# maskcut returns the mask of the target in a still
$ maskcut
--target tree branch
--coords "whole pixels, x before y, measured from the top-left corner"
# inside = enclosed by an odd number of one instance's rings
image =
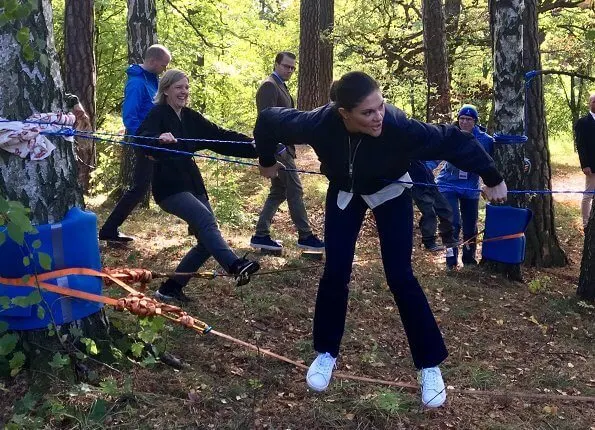
[[[553,74],[558,75],[562,75],[576,77],[587,80],[591,81],[595,81],[595,77],[574,72],[565,71],[553,70],[538,70],[540,71],[536,71],[540,75],[551,75]]]
[[[578,7],[578,5],[584,3],[584,0],[555,0],[553,1],[549,0],[545,0],[539,5],[538,10],[539,13],[543,13],[554,9],[561,8],[571,8]]]
[[[194,31],[196,34],[203,42],[207,47],[214,48],[223,49],[226,47],[222,45],[216,45],[208,41],[206,37],[202,33],[195,25],[189,17],[174,4],[172,0],[165,0],[175,11],[179,13],[182,17]]]

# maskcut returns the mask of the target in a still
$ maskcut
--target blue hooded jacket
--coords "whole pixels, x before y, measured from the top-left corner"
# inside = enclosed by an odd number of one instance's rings
[[[436,182],[438,186],[443,185],[447,185],[466,188],[470,188],[479,189],[479,178],[478,174],[462,171],[449,162],[446,162],[436,178]],[[483,127],[475,125],[472,132],[477,140],[488,154],[492,156],[494,140],[493,137],[486,133]],[[480,191],[460,190],[454,189],[447,187],[440,187],[440,192],[452,192],[463,198],[474,199],[479,199]]]
[[[124,91],[124,99],[122,107],[122,116],[124,125],[128,134],[136,134],[137,130],[149,112],[154,106],[153,99],[157,91],[158,85],[158,75],[144,70],[139,64],[134,64],[129,66],[126,72],[128,76]]]

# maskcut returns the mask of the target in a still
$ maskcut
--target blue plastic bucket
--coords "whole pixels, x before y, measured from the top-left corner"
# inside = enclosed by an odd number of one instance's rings
[[[69,210],[61,222],[36,226],[39,234],[26,234],[25,241],[32,250],[32,241],[41,240],[41,247],[37,250],[49,254],[52,260],[51,270],[80,267],[101,270],[99,247],[97,233],[97,219],[95,214],[75,207]],[[9,309],[0,310],[0,320],[8,323],[11,330],[24,330],[44,328],[54,320],[58,325],[82,318],[98,311],[103,304],[63,296],[49,292],[42,292],[43,301],[37,305],[24,308],[12,305]],[[37,273],[48,272],[40,267],[35,257],[28,268],[23,265],[23,256],[28,254],[27,249],[8,239],[0,247],[0,277],[17,278],[33,273],[33,264]],[[96,294],[102,294],[102,282],[100,278],[78,275],[69,275],[56,279],[49,280],[48,283]],[[11,298],[29,295],[34,289],[30,287],[17,287],[0,284],[0,296],[7,296]],[[38,306],[43,307],[45,314],[43,318],[38,317]]]
[[[532,213],[529,209],[506,206],[496,206],[489,204],[486,207],[486,214],[484,240],[519,233],[524,233],[532,217]],[[505,263],[516,264],[523,263],[525,256],[525,251],[526,239],[524,235],[520,237],[484,242],[482,245],[482,257],[490,260]]]

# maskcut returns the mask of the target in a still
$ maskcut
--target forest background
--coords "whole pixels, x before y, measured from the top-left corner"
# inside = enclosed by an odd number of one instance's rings
[[[271,72],[275,53],[285,49],[299,54],[299,1],[191,1],[157,0],[157,32],[159,41],[171,50],[173,58],[171,65],[190,73],[191,105],[222,126],[250,133],[256,117],[254,97],[260,81]],[[424,70],[423,32],[420,3],[416,1],[335,1],[335,29],[329,34],[334,46],[334,78],[350,70],[362,70],[379,79],[386,99],[417,119],[425,120],[428,103],[428,85]],[[463,1],[460,5],[456,26],[447,27],[448,63],[452,91],[451,102],[454,112],[463,102],[477,105],[484,125],[489,125],[492,111],[492,81],[493,65],[487,1]],[[97,75],[96,128],[105,131],[122,131],[120,112],[128,60],[126,34],[127,2],[113,0],[97,0],[95,4],[95,51]],[[595,67],[593,45],[595,35],[593,10],[584,2],[552,2],[544,1],[539,18],[543,68],[590,74]],[[570,77],[544,75],[545,109],[550,138],[563,146],[561,153],[572,154],[572,124],[586,109],[586,99],[591,82],[577,82],[571,87]],[[98,144],[99,166],[94,175],[92,193],[110,191],[107,185],[116,183],[118,146]],[[53,0],[57,51],[63,53],[63,0]],[[292,94],[297,95],[298,76],[288,83]]]

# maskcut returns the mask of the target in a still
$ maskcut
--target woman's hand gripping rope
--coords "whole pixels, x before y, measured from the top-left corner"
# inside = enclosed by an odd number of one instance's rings
[[[261,176],[268,178],[274,178],[278,176],[278,172],[281,168],[281,170],[285,170],[285,166],[281,163],[277,161],[275,164],[269,167],[264,167],[259,165],[259,169]]]
[[[506,202],[508,193],[507,186],[504,180],[497,185],[493,187],[489,187],[485,185],[482,188],[482,194],[485,199],[493,203],[502,203]]]

